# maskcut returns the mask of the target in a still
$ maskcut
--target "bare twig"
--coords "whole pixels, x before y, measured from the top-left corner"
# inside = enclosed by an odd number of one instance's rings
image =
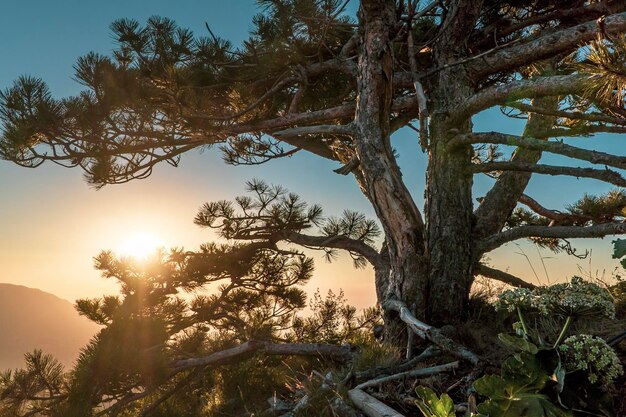
[[[428,377],[436,374],[454,370],[458,368],[459,362],[455,361],[447,364],[424,368],[403,372],[388,376],[382,377],[364,382],[357,386],[356,389],[363,389],[402,379],[416,379]]]

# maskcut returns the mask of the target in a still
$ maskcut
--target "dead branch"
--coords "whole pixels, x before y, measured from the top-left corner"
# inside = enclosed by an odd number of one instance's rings
[[[290,344],[292,343],[278,344],[269,342],[252,340],[244,343],[236,347],[217,352],[207,356],[201,357],[178,360],[171,366],[174,373],[180,372],[184,370],[202,366],[215,366],[227,364],[256,352],[261,352],[267,355],[283,355],[312,356],[325,357],[342,362],[350,361],[353,357],[354,353],[348,345],[342,346],[323,344]]]
[[[368,417],[406,417],[400,413],[359,389],[353,389],[348,392],[348,396],[353,403]]]
[[[428,120],[429,116],[427,106],[427,100],[423,86],[419,79],[417,65],[415,57],[417,52],[415,48],[412,30],[412,25],[413,17],[422,16],[437,6],[438,2],[431,2],[428,6],[418,13],[415,12],[416,2],[409,1],[409,18],[407,34],[407,40],[408,54],[411,72],[413,77],[413,84],[418,104],[419,112],[419,140],[423,153],[427,149],[429,141],[428,136]]]
[[[441,350],[433,346],[428,346],[422,353],[415,357],[398,365],[392,366],[371,368],[364,371],[354,373],[353,378],[356,382],[369,380],[381,376],[392,375],[410,370],[420,363],[426,360],[439,355]]]
[[[412,370],[370,380],[360,384],[354,389],[363,389],[402,379],[416,379],[428,377],[439,373],[448,372],[457,369],[459,365],[459,361],[455,361],[442,365]]]
[[[401,320],[407,324],[417,335],[434,343],[444,351],[449,353],[461,359],[466,360],[475,365],[483,364],[480,357],[463,346],[458,344],[441,333],[439,329],[422,322],[415,317],[410,311],[404,302],[396,299],[389,299],[382,304],[384,308],[398,312]]]

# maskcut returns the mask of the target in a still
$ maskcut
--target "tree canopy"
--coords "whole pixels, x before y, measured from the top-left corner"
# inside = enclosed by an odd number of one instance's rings
[[[431,325],[462,321],[467,317],[470,289],[478,273],[515,286],[534,287],[523,279],[488,266],[484,255],[508,242],[527,237],[552,250],[577,254],[567,239],[624,234],[626,230],[625,157],[568,143],[567,139],[626,132],[626,2],[614,0],[533,0],[361,1],[358,16],[346,15],[347,0],[258,0],[263,12],[255,17],[249,39],[236,46],[207,29],[207,36],[197,36],[167,18],[153,17],[144,24],[125,18],[110,25],[118,47],[108,56],[92,53],[76,61],[74,77],[86,87],[77,97],[53,98],[43,80],[25,76],[0,93],[1,157],[31,168],[48,161],[84,170],[89,183],[96,187],[148,177],[160,162],[178,165],[183,154],[192,150],[219,147],[227,163],[255,165],[304,151],[337,163],[337,175],[353,175],[377,215],[377,223],[347,209],[340,218],[323,218],[319,207],[306,205],[295,195],[261,182],[249,183],[253,196],[206,204],[195,219],[200,226],[217,228],[227,244],[208,244],[198,253],[175,252],[146,276],[105,254],[98,258],[99,267],[122,283],[124,297],[79,302],[82,313],[108,326],[101,337],[115,330],[116,313],[131,314],[123,320],[147,319],[141,325],[159,347],[186,327],[176,289],[193,289],[226,279],[218,294],[198,298],[190,307],[196,320],[208,320],[215,329],[255,336],[287,323],[287,315],[304,304],[303,294],[292,286],[309,278],[312,265],[293,245],[323,250],[331,257],[337,249],[349,252],[358,267],[370,262],[374,268],[377,297],[384,314],[385,341],[413,352],[414,332],[459,358],[476,365],[482,360]],[[549,208],[525,193],[532,174],[590,178],[619,187],[604,196],[588,195],[564,208]],[[428,159],[424,209],[420,210],[406,187],[389,137],[402,127],[410,127]],[[473,129],[472,116],[494,107],[526,123],[520,135]],[[474,196],[473,177],[485,173],[495,180],[485,196]],[[541,162],[544,153],[567,157],[561,166]],[[137,308],[168,299],[157,312]],[[252,306],[248,309],[232,311],[232,303]],[[260,349],[259,345],[241,345],[244,352]],[[152,378],[134,383],[149,388]]]

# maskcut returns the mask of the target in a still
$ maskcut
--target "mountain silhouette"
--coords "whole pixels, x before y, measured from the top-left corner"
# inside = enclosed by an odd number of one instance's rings
[[[31,352],[35,349],[40,349],[47,353],[51,354],[68,368],[73,364],[80,350],[101,327],[78,314],[71,303],[56,296],[40,290],[17,285],[0,283],[0,371],[11,368],[22,368],[24,361],[24,353]]]

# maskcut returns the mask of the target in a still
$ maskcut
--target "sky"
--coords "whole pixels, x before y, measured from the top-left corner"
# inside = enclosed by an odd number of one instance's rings
[[[338,215],[345,209],[358,210],[373,218],[375,214],[351,176],[340,176],[331,171],[338,167],[333,163],[300,153],[290,158],[255,167],[232,167],[223,163],[218,152],[184,154],[180,168],[159,165],[151,177],[126,184],[105,187],[97,191],[87,185],[79,169],[66,169],[50,164],[34,169],[23,168],[0,160],[0,281],[38,288],[69,300],[117,293],[116,283],[103,279],[93,268],[93,257],[105,249],[121,251],[136,234],[152,234],[165,247],[182,247],[192,250],[202,243],[213,239],[213,234],[192,224],[195,213],[204,202],[232,198],[242,194],[246,180],[257,178],[280,185],[298,193],[308,202],[321,204],[328,215]],[[206,35],[205,22],[217,34],[237,44],[247,37],[252,15],[259,11],[252,0],[110,1],[76,0],[57,1],[32,0],[5,4],[0,19],[0,89],[6,88],[19,76],[25,74],[43,78],[57,97],[77,94],[82,87],[72,79],[74,62],[90,51],[108,54],[115,46],[108,25],[117,18],[135,18],[141,22],[153,15],[168,17],[202,35]],[[508,245],[490,254],[492,264],[536,283],[535,270],[540,283],[562,280],[582,270],[593,275],[606,269],[608,277],[616,264],[610,257],[610,237],[600,241],[577,241],[577,247],[593,249],[591,259],[582,261],[546,252],[524,243]],[[350,302],[357,307],[367,307],[375,302],[372,269],[354,270],[347,256],[330,265],[318,256],[315,276],[306,289],[312,291],[342,288]],[[610,188],[596,181],[537,176],[532,181],[527,193],[549,207],[558,209],[575,200],[585,192],[605,192]],[[411,130],[397,132],[393,139],[405,180],[419,206],[423,205],[425,159]],[[496,109],[477,115],[474,121],[476,130],[500,130],[512,133],[520,133],[523,124],[503,118]],[[616,136],[607,136],[599,141],[603,149],[616,152],[623,147]],[[476,177],[475,193],[479,197],[487,191],[490,179]],[[582,147],[597,146],[589,138],[571,142]],[[557,157],[545,162],[559,162]],[[348,10],[356,9],[353,1]]]

